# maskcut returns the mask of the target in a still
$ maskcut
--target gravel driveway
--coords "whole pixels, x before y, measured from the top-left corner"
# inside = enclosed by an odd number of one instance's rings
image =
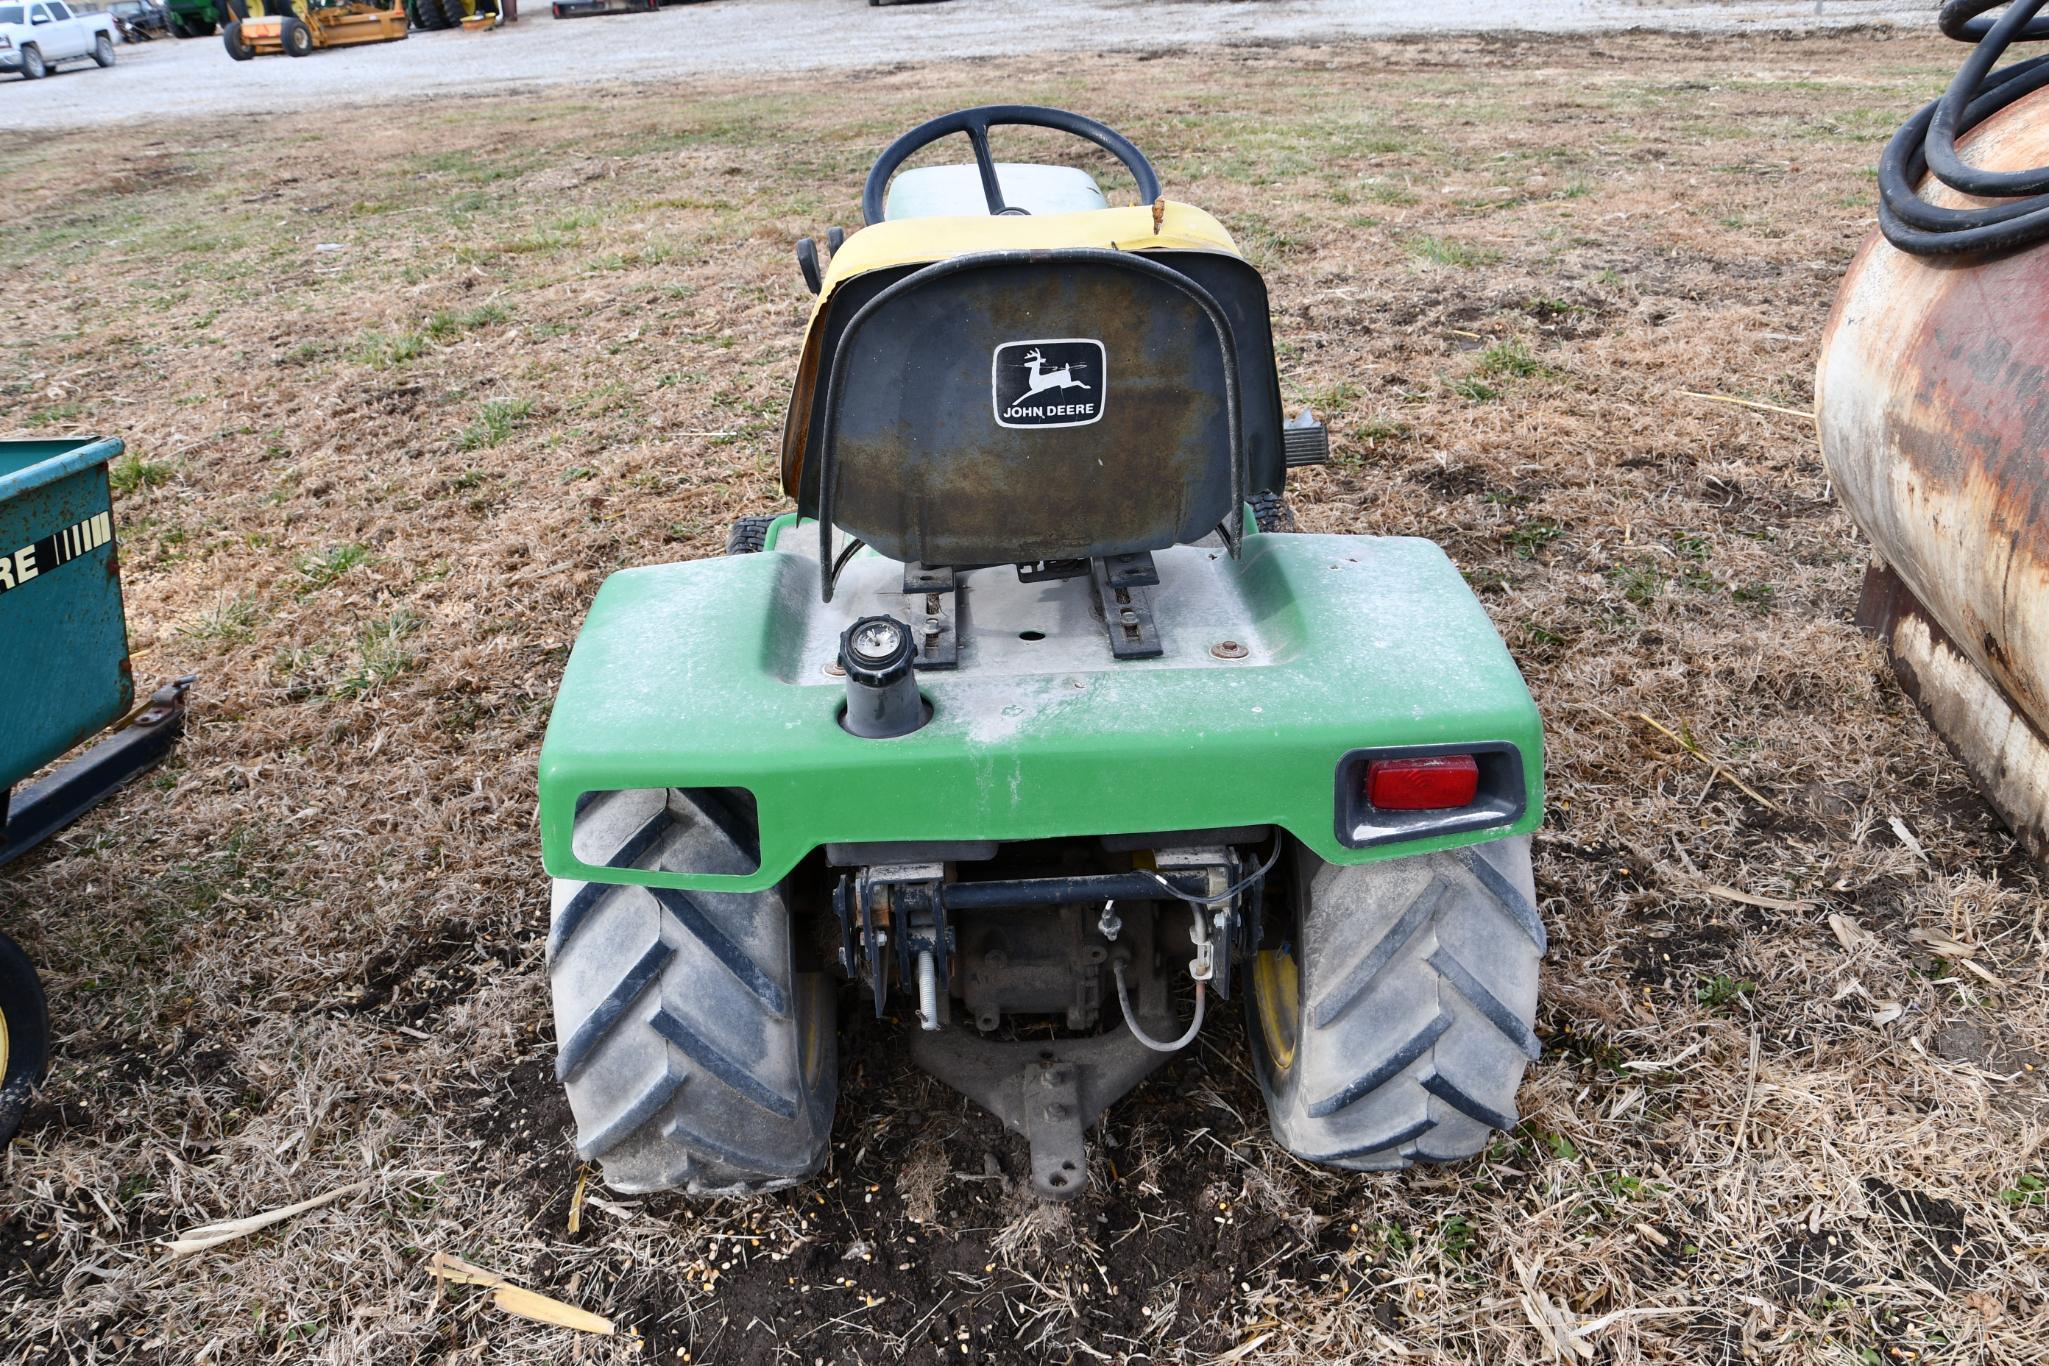
[[[1152,48],[1349,36],[1368,37],[1491,29],[1562,32],[1650,28],[1705,31],[1832,26],[1879,21],[1926,22],[1931,6],[1900,0],[1704,0],[1638,4],[1627,0],[1542,0],[1536,5],[1491,0],[1440,9],[1397,0],[964,0],[873,9],[857,0],[728,0],[671,7],[658,13],[553,21],[542,0],[530,0],[523,21],[489,33],[416,33],[404,43],[334,50],[300,60],[269,58],[233,65],[218,40],[159,41],[122,49],[114,70],[75,67],[37,84],[0,76],[0,128],[56,128],[206,113],[245,114],[382,102],[417,94],[612,80],[647,82],[719,73],[873,67],[902,62],[1051,51]]]

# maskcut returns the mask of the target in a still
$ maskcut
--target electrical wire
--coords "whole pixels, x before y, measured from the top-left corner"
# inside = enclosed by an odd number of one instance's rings
[[[1888,142],[1879,162],[1881,232],[1898,249],[1921,256],[1948,256],[2009,250],[2049,239],[2049,166],[2011,173],[1988,171],[1965,163],[1956,143],[1997,112],[2049,84],[2049,56],[2037,56],[1994,70],[1994,65],[2013,43],[2049,40],[2049,20],[2036,19],[2047,0],[2014,0],[1997,18],[1987,17],[2006,0],[1948,0],[1939,11],[1938,26],[1947,37],[1977,45],[1941,97],[1916,112]],[[1930,203],[1920,195],[1921,182],[1930,172],[1942,183],[1965,194],[2004,201],[1972,208],[1947,208]]]
[[[1260,881],[1276,865],[1283,847],[1282,842],[1277,841],[1274,851],[1262,865],[1252,873],[1221,892],[1210,896],[1204,896],[1188,893],[1176,888],[1158,873],[1150,870],[1142,870],[1172,896],[1191,905],[1207,907],[1225,904],[1236,898],[1242,892]]]
[[[866,541],[858,537],[851,539],[831,564],[828,585],[836,584],[847,564],[853,556],[866,546]]]
[[[1193,1041],[1197,1036],[1204,1020],[1206,983],[1197,981],[1194,1016],[1185,1033],[1173,1042],[1163,1042],[1152,1037],[1140,1026],[1130,1004],[1124,966],[1121,961],[1114,964],[1114,975],[1119,1003],[1127,1026],[1136,1040],[1150,1050],[1165,1053],[1177,1052]]]

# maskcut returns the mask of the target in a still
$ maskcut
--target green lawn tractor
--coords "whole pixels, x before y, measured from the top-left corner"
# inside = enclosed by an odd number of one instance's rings
[[[1282,495],[1289,468],[1327,458],[1323,428],[1282,411],[1264,283],[1214,218],[1161,196],[1153,166],[1112,128],[1056,109],[992,105],[929,121],[886,149],[865,184],[866,229],[798,257],[817,293],[785,429],[782,473],[794,512],[740,522],[723,558],[625,570],[603,584],[569,662],[540,758],[541,838],[554,892],[548,951],[559,1054],[581,1151],[621,1191],[745,1192],[802,1182],[825,1162],[836,1093],[836,976],[855,980],[878,1017],[896,1010],[917,1061],[1029,1141],[1031,1188],[1057,1200],[1088,1188],[1086,1128],[1197,1032],[1214,1004],[1241,995],[1275,1139],[1304,1160],[1361,1171],[1467,1158],[1515,1120],[1544,947],[1527,840],[1542,810],[1541,723],[1514,663],[1454,565],[1427,540],[1295,534]],[[1105,148],[1138,183],[1139,204],[1115,209],[1083,170],[993,161],[992,124],[1058,129]],[[897,170],[927,143],[965,133],[974,164]]]
[[[189,38],[215,35],[220,27],[232,21],[235,17],[226,0],[165,0],[168,30],[177,38]]]

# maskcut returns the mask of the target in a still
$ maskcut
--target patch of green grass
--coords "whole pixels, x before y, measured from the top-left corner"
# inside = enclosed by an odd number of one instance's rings
[[[27,425],[33,427],[64,426],[74,425],[85,411],[83,403],[65,402],[52,405],[30,412],[25,419]]]
[[[1469,376],[1453,383],[1451,387],[1454,393],[1469,400],[1479,402],[1492,401],[1500,396],[1499,391],[1476,376]]]
[[[250,637],[259,614],[257,600],[252,594],[231,599],[223,598],[201,613],[196,621],[179,629],[185,637],[196,642],[238,643]]]
[[[510,312],[504,305],[492,302],[467,310],[441,310],[432,315],[426,323],[424,331],[427,338],[438,343],[446,343],[456,339],[465,333],[490,325],[504,323],[510,320]]]
[[[1478,373],[1489,376],[1525,378],[1544,373],[1545,368],[1521,340],[1510,338],[1489,346],[1479,354]]]
[[[1999,1199],[2011,1208],[2032,1207],[2042,1207],[2049,1204],[2049,1181],[2042,1176],[2032,1173],[2026,1173],[2017,1178],[2014,1187],[2001,1191]]]
[[[1768,611],[1773,604],[1776,594],[1775,586],[1767,583],[1754,583],[1739,585],[1733,589],[1731,595],[1734,601],[1761,611]]]
[[[1419,197],[1404,186],[1386,181],[1377,181],[1365,185],[1363,195],[1372,202],[1392,206],[1410,206],[1419,202]]]
[[[360,698],[399,674],[414,661],[402,643],[421,625],[421,619],[408,609],[401,608],[387,617],[361,625],[356,634],[357,668],[334,685],[333,695],[345,699]]]
[[[1754,983],[1732,978],[1725,974],[1717,974],[1710,978],[1703,979],[1695,992],[1696,1002],[1711,1008],[1719,1008],[1730,1004],[1741,998],[1753,996],[1756,989]]]
[[[1539,550],[1561,537],[1564,533],[1563,527],[1555,521],[1547,519],[1529,519],[1520,523],[1510,531],[1506,539],[1512,553],[1524,560],[1534,559]]]
[[[145,461],[131,451],[109,464],[109,482],[115,494],[125,496],[167,483],[175,470],[169,463]]]
[[[1408,251],[1417,258],[1433,264],[1462,269],[1474,269],[1495,264],[1501,260],[1501,253],[1496,250],[1437,236],[1422,235],[1412,238],[1405,244]]]
[[[1639,606],[1647,606],[1661,594],[1665,585],[1665,578],[1656,568],[1644,565],[1615,566],[1609,573],[1609,577],[1616,585],[1626,600]]]
[[[368,548],[360,544],[351,543],[329,548],[317,555],[301,553],[295,560],[295,569],[311,588],[321,588],[332,584],[369,557]]]
[[[494,448],[500,444],[531,415],[534,405],[530,399],[490,400],[480,409],[477,419],[463,429],[458,438],[459,448],[465,452]]]
[[[406,332],[395,335],[374,331],[365,335],[355,349],[355,358],[362,363],[382,370],[405,364],[425,353],[428,343],[427,338],[419,332]]]

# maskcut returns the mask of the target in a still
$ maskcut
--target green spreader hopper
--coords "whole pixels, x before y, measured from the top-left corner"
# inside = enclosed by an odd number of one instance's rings
[[[0,866],[9,863],[97,804],[124,782],[164,757],[182,726],[187,679],[176,680],[136,709],[118,570],[107,464],[124,450],[118,438],[0,442]],[[25,953],[0,934],[0,1143],[14,1136],[30,1089],[48,1066],[48,1028],[40,982]],[[46,765],[111,727],[112,733],[76,758],[15,791]]]

